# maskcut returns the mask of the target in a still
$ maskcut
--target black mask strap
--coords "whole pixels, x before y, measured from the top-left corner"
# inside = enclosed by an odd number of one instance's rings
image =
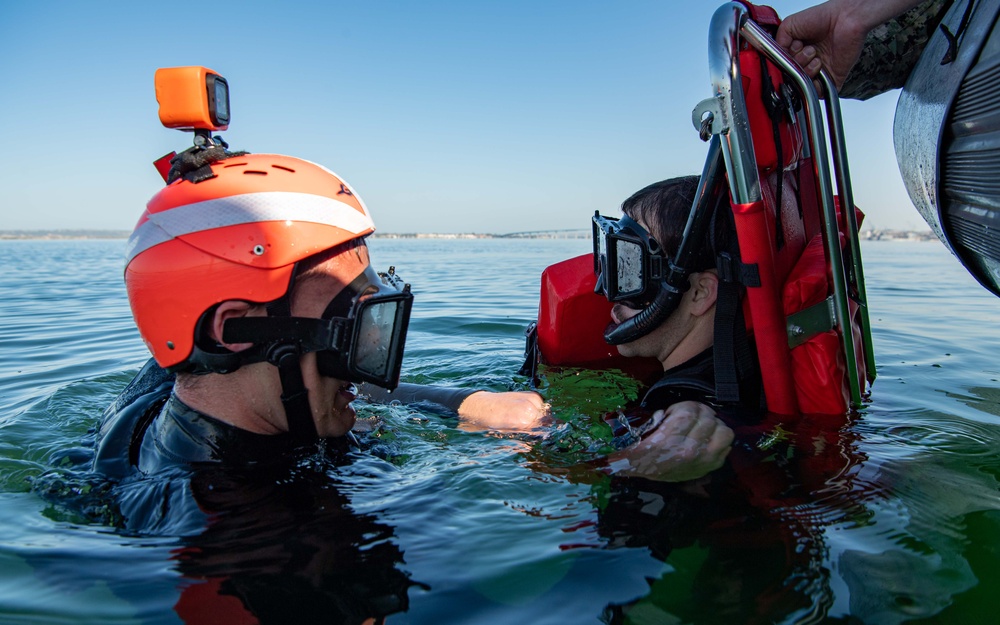
[[[297,320],[291,317],[291,293],[299,273],[301,264],[295,263],[286,293],[280,298],[267,304],[268,318],[246,317],[227,321],[223,328],[223,340],[228,343],[252,342],[258,345],[239,354],[246,354],[244,363],[265,361],[277,368],[282,388],[281,399],[290,435],[300,443],[307,444],[316,440],[318,436],[313,419],[307,391],[304,384],[300,360],[304,351],[300,341],[296,340]],[[267,336],[275,332],[278,336]]]
[[[350,314],[354,300],[359,294],[363,292],[364,288],[369,282],[366,270],[362,271],[355,279],[341,290],[330,302],[321,316],[322,319],[345,318]]]

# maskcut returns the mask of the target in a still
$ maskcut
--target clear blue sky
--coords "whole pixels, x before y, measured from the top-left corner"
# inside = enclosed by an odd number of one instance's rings
[[[152,79],[156,67],[204,64],[225,76],[231,85],[233,122],[223,136],[235,149],[289,154],[318,162],[343,175],[365,199],[381,232],[503,232],[587,227],[595,208],[613,215],[623,198],[651,181],[700,171],[706,151],[689,122],[693,105],[710,95],[706,46],[709,19],[721,2],[640,1],[615,3],[582,1],[264,2],[191,3],[7,1],[0,2],[0,134],[0,229],[132,228],[148,199],[163,183],[150,163],[162,154],[190,146],[190,136],[159,126]],[[891,145],[895,92],[864,103],[845,103],[845,118],[857,201],[874,227],[927,229],[903,190]],[[784,16],[814,2],[777,0],[771,4]]]

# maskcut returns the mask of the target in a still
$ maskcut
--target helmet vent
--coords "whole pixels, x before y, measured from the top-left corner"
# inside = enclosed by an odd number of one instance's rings
[[[280,165],[274,164],[270,166],[275,169],[278,169],[289,172],[294,173],[295,171],[294,169]]]
[[[268,172],[264,171],[256,170],[247,170],[241,173],[248,175],[259,175],[266,176]]]

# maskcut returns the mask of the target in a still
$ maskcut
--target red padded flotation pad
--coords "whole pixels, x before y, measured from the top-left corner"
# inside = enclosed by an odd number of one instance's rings
[[[537,340],[543,363],[551,365],[576,366],[597,369],[617,368],[644,380],[657,373],[662,374],[662,366],[654,359],[624,357],[619,354],[617,347],[607,344],[603,339],[604,332],[611,319],[610,314],[613,304],[602,295],[594,293],[596,283],[593,254],[586,254],[548,266],[542,273],[539,311],[537,323]]]
[[[800,411],[807,414],[842,414],[848,412],[849,396],[845,382],[845,365],[838,333],[834,330],[829,330],[811,338],[790,351],[796,392]],[[828,290],[827,271],[823,241],[820,235],[816,235],[809,243],[790,275],[783,290],[783,305],[786,316],[822,302],[827,296]]]

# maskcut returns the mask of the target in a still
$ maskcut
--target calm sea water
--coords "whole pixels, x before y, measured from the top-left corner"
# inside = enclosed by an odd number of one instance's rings
[[[362,407],[361,416],[382,422],[383,453],[358,456],[347,468],[322,468],[343,507],[326,542],[281,559],[282,567],[260,573],[280,541],[216,543],[126,535],[72,512],[97,484],[76,480],[101,411],[148,357],[133,328],[121,280],[122,241],[0,241],[0,623],[250,622],[235,619],[237,586],[264,622],[285,622],[316,593],[348,606],[363,594],[397,610],[388,623],[994,623],[1000,585],[1000,302],[977,285],[939,243],[871,242],[863,245],[879,376],[869,405],[841,423],[801,431],[771,429],[771,439],[740,443],[754,451],[727,469],[731,484],[719,491],[609,483],[588,471],[566,470],[558,451],[519,437],[493,437],[451,428],[445,418],[404,407]],[[374,240],[371,245],[377,269],[393,263],[417,295],[403,375],[408,380],[519,389],[524,327],[536,314],[539,272],[550,263],[589,251],[589,241]],[[600,379],[575,390],[580,414],[600,403]]]

